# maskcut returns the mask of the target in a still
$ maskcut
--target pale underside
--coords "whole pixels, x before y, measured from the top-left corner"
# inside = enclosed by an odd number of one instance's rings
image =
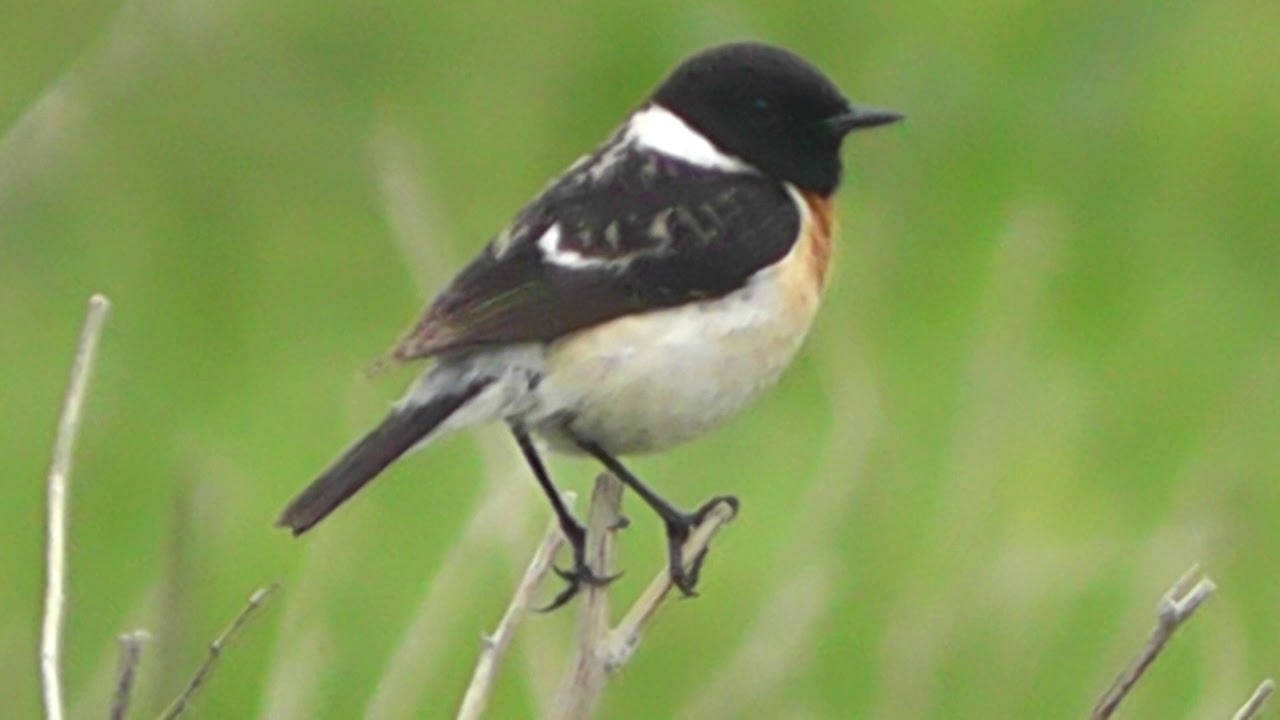
[[[744,287],[720,298],[618,318],[548,343],[525,343],[444,362],[425,377],[402,402],[412,404],[458,382],[458,376],[493,375],[496,381],[431,434],[431,439],[445,432],[482,422],[518,418],[557,451],[577,452],[562,430],[567,424],[577,436],[589,438],[613,454],[634,454],[661,450],[697,438],[742,410],[773,384],[794,358],[812,322],[822,294],[832,221],[827,207],[816,224],[811,207],[793,191],[803,219],[801,238],[783,260],[755,274]]]
[[[546,354],[545,376],[537,391],[547,408],[570,407],[571,429],[617,454],[652,452],[683,443],[710,431],[746,407],[775,382],[797,354],[818,307],[823,283],[814,281],[814,242],[802,241],[781,262],[756,274],[743,289],[718,299],[613,320],[589,331],[576,333],[552,344]],[[555,414],[533,427],[555,450],[574,450],[559,431]]]

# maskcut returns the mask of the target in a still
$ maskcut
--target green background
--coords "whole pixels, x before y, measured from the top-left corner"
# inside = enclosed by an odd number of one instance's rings
[[[554,3],[247,0],[20,2],[0,6],[0,528],[0,716],[35,717],[45,469],[75,337],[90,293],[102,290],[113,302],[75,462],[65,680],[73,717],[104,717],[120,631],[148,628],[137,716],[150,715],[172,697],[253,588],[278,579],[284,588],[231,649],[195,709],[204,718],[447,717],[459,701],[483,632],[494,625],[549,515],[512,445],[498,428],[458,435],[408,459],[313,534],[297,541],[270,527],[277,510],[411,382],[412,369],[367,381],[360,369],[388,348],[433,292],[559,170],[604,137],[683,55],[722,40],[752,37],[787,45],[820,65],[855,99],[907,112],[906,124],[852,138],[834,285],[803,354],[773,395],[707,439],[632,465],[683,506],[727,490],[742,496],[743,514],[717,541],[697,600],[665,607],[631,664],[609,686],[603,717],[1080,718],[1148,634],[1158,596],[1195,560],[1222,586],[1125,706],[1126,717],[1227,718],[1262,677],[1280,671],[1280,249],[1280,4],[1273,2]],[[576,624],[574,609],[527,621],[501,674],[491,717],[536,716],[555,691]],[[629,600],[663,563],[659,525],[630,499],[633,526],[622,538],[617,601]],[[564,486],[584,491],[595,468],[561,459],[552,468]]]

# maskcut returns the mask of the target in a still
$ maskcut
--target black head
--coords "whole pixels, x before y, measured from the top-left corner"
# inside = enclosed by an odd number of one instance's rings
[[[770,174],[825,195],[831,194],[840,182],[842,168],[839,153],[842,140],[850,131],[886,124],[901,119],[901,115],[887,111],[854,108],[822,72],[798,56],[786,50],[757,43],[734,43],[708,49],[683,61],[654,93],[654,100],[683,119],[721,149]]]

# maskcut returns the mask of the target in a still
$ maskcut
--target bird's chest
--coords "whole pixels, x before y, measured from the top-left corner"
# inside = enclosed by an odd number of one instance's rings
[[[577,433],[618,454],[655,451],[693,439],[728,419],[773,385],[797,353],[817,309],[824,284],[830,235],[807,234],[781,262],[756,274],[743,288],[720,298],[622,318],[558,340],[547,349],[545,374],[537,391],[541,406],[550,411],[538,430],[555,448],[571,449],[556,428],[565,421]]]

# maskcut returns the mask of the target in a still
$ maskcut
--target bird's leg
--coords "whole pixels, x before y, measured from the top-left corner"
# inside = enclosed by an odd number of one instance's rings
[[[626,485],[634,491],[658,514],[665,524],[667,536],[669,571],[672,582],[685,596],[694,596],[702,565],[708,549],[702,549],[686,568],[683,556],[683,546],[688,539],[693,529],[702,523],[708,513],[721,502],[727,503],[736,515],[739,505],[738,499],[731,495],[715,496],[690,514],[681,511],[656,493],[626,468],[614,457],[597,444],[567,431],[569,435],[583,451],[593,456]]]
[[[586,531],[582,524],[573,516],[555,487],[526,429],[522,424],[513,421],[508,424],[525,458],[552,506],[564,535],[572,548],[574,563],[570,571],[555,567],[555,573],[567,582],[567,586],[547,606],[540,608],[540,612],[549,612],[566,604],[579,592],[583,585],[604,586],[616,579],[619,575],[603,576],[596,575],[585,562]]]

